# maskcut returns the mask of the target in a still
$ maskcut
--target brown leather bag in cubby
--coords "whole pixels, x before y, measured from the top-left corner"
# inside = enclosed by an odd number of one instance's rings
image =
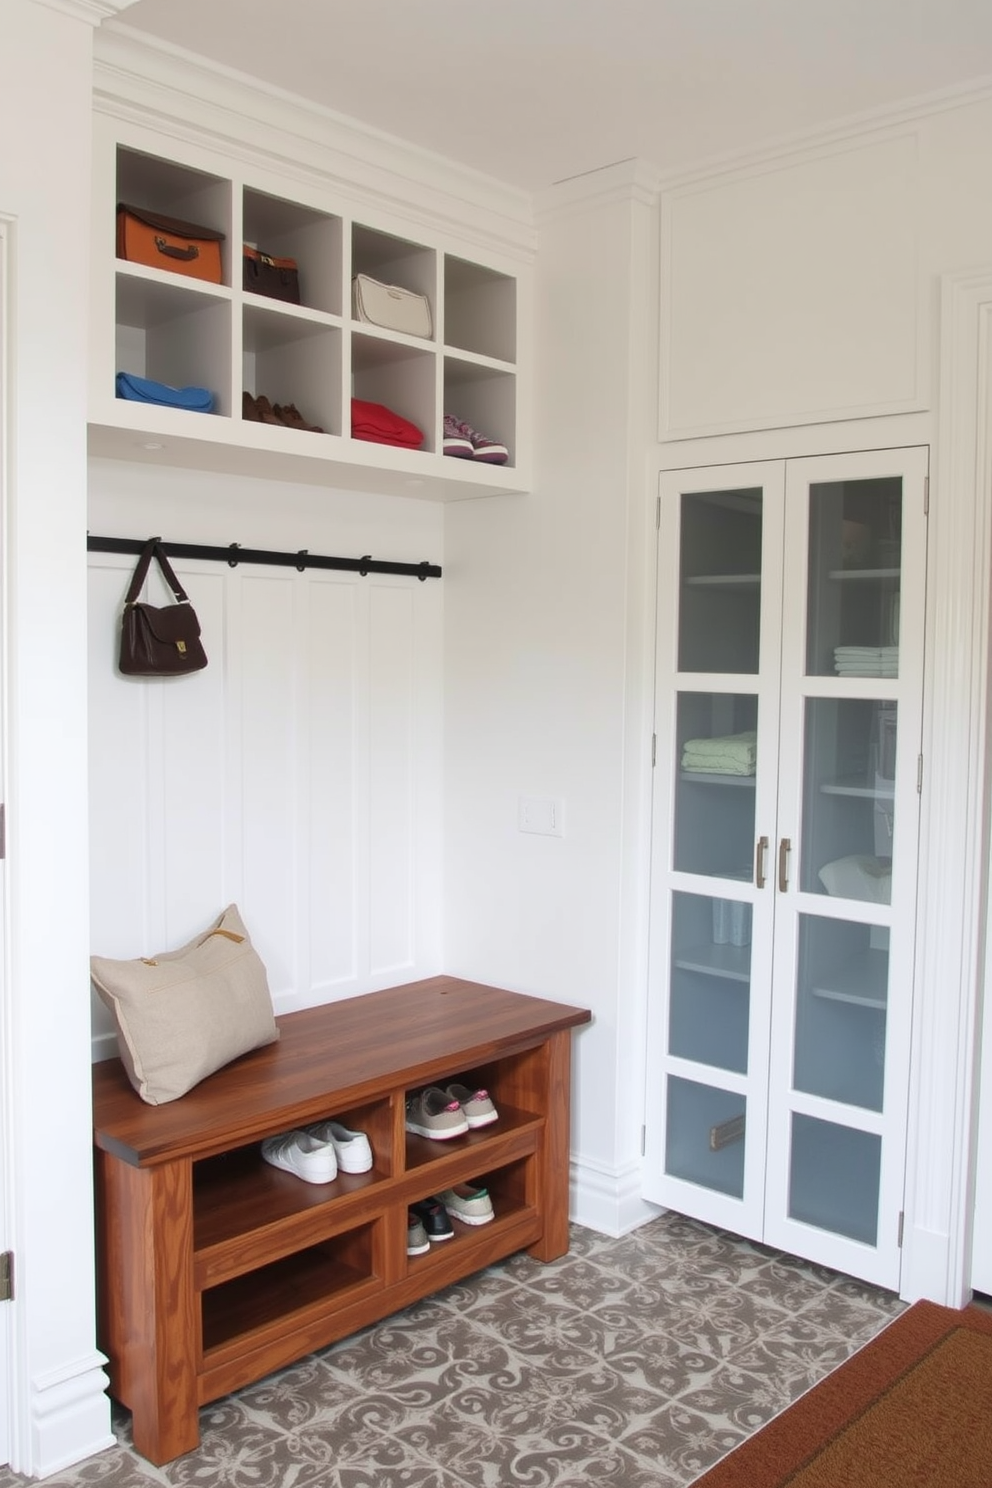
[[[117,257],[131,262],[219,284],[222,280],[222,264],[221,245],[225,237],[223,232],[120,202],[117,208]]]

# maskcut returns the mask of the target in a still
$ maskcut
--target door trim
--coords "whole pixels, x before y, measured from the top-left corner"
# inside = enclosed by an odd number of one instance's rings
[[[927,610],[928,655],[924,734],[922,861],[936,866],[919,880],[919,943],[912,1054],[902,1296],[909,1301],[924,1297],[957,1307],[968,1300],[975,1122],[978,1005],[983,976],[988,864],[989,569],[992,538],[988,493],[992,485],[992,432],[986,412],[992,384],[992,267],[945,277],[941,280],[940,407],[930,511],[931,548]]]

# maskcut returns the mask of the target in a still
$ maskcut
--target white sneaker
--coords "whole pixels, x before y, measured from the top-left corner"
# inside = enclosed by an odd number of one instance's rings
[[[332,1144],[339,1170],[348,1173],[362,1173],[370,1170],[373,1165],[373,1154],[367,1135],[363,1132],[350,1130],[340,1123],[330,1120],[306,1128],[307,1132],[320,1142]]]
[[[318,1141],[308,1130],[294,1130],[262,1140],[261,1149],[263,1158],[272,1165],[285,1170],[310,1183],[320,1184],[332,1182],[337,1175],[337,1158],[332,1143]]]

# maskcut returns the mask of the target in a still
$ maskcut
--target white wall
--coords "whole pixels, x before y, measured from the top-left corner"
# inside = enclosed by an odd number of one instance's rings
[[[537,282],[536,487],[528,497],[460,504],[446,513],[446,957],[449,971],[591,1007],[595,1021],[576,1037],[573,1114],[574,1214],[615,1234],[647,1215],[639,1199],[639,1139],[642,1070],[637,949],[642,943],[643,837],[650,685],[642,673],[653,534],[653,507],[643,467],[650,400],[655,213],[652,199],[629,169],[619,167],[552,194],[543,217]],[[550,798],[564,807],[561,837],[518,831],[520,797]]]
[[[228,902],[237,901],[269,974],[277,1013],[437,973],[441,969],[441,666],[442,580],[216,563],[197,558],[174,564],[202,623],[208,667],[181,680],[123,679],[115,670],[121,607],[134,559],[90,555],[90,757],[92,946],[102,954],[132,956],[176,945],[205,927]],[[442,508],[436,504],[105,461],[91,462],[88,530],[95,534],[272,549],[409,562],[442,562]],[[106,1010],[95,1004],[96,1054],[115,1053]],[[145,590],[153,604],[170,601],[157,577]]]
[[[7,684],[8,950],[3,1060],[4,1111],[8,1127],[4,1171],[15,1256],[14,1332],[17,1364],[12,1381],[11,1464],[22,1472],[49,1473],[110,1441],[103,1358],[95,1351],[89,1064],[85,686],[85,448],[87,328],[85,283],[89,177],[91,25],[68,4],[56,9],[28,0],[4,0],[0,63],[0,212],[10,220],[13,249],[10,311],[12,403],[7,437],[8,506],[5,551]]]

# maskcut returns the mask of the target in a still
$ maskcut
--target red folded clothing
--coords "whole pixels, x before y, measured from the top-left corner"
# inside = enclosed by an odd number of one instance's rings
[[[351,431],[354,438],[409,448],[420,448],[424,439],[424,434],[416,425],[382,404],[354,398],[351,402]]]

